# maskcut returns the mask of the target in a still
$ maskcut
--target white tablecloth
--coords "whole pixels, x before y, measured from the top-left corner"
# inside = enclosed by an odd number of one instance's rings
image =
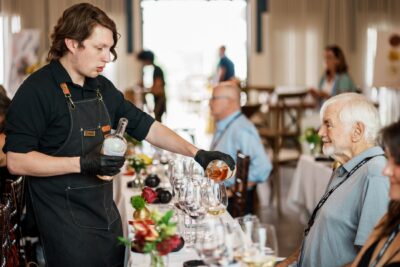
[[[309,217],[322,196],[324,194],[331,175],[332,174],[331,163],[327,162],[319,162],[314,160],[313,156],[309,155],[302,155],[299,160],[294,174],[292,180],[287,200],[289,207],[300,214],[300,219],[303,223],[307,223]]]
[[[186,246],[177,252],[173,252],[168,254],[168,266],[173,267],[182,267],[185,261],[194,260],[202,260],[197,253],[194,248],[186,248]],[[146,267],[150,266],[150,256],[147,254],[134,253],[132,251],[129,258],[128,267]],[[224,222],[228,222],[233,221],[233,219],[228,212],[221,215]],[[206,215],[209,216],[214,216],[212,215]]]
[[[114,184],[114,199],[121,215],[121,219],[123,224],[124,237],[128,237],[128,221],[132,219],[134,210],[130,203],[130,199],[133,195],[137,195],[141,192],[137,189],[129,188],[126,186],[127,182],[132,180],[134,178],[131,176],[120,175],[120,177],[115,177]],[[183,262],[190,260],[198,260],[200,259],[198,255],[194,249],[183,247],[179,252],[171,253],[168,256],[169,266],[174,267],[183,266]],[[125,266],[136,267],[148,267],[150,263],[150,256],[146,254],[134,253],[127,250],[125,262]],[[224,222],[229,222],[234,220],[227,211],[221,215]],[[161,205],[158,207],[161,212],[165,212],[169,207],[164,205]]]

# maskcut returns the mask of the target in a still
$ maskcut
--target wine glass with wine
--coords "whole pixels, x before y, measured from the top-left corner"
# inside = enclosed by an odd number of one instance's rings
[[[226,188],[224,184],[222,183],[216,183],[212,180],[208,180],[204,185],[204,197],[206,202],[205,202],[208,208],[208,213],[212,215],[219,215],[225,212],[227,208],[228,204],[228,197]]]
[[[234,176],[236,172],[236,168],[232,171],[229,167],[224,161],[220,160],[212,160],[208,165],[205,171],[207,177],[217,183],[220,183]]]
[[[271,267],[275,264],[278,251],[278,245],[276,231],[274,226],[270,224],[265,224],[261,223],[257,222],[251,226],[251,237],[252,245],[247,247],[248,248],[244,255],[242,260],[247,266],[256,267]],[[245,228],[249,230],[249,220],[245,224]],[[246,234],[250,235],[248,232]]]

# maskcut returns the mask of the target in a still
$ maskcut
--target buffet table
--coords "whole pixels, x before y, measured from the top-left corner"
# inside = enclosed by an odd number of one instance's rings
[[[289,207],[300,215],[300,219],[304,224],[307,223],[309,217],[325,191],[332,173],[331,162],[315,161],[314,157],[310,155],[302,155],[299,160],[294,174],[292,180],[288,195],[287,202]]]

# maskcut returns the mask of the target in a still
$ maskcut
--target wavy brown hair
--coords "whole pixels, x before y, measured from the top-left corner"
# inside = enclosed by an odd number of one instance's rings
[[[386,150],[389,151],[391,158],[392,156],[396,165],[400,165],[400,120],[386,127],[381,130],[381,141]],[[387,215],[385,220],[375,228],[381,229],[379,234],[380,238],[389,235],[394,228],[400,223],[400,201],[396,200],[391,200],[389,204]]]
[[[112,31],[114,43],[110,50],[113,56],[113,62],[118,58],[115,49],[119,36],[114,21],[107,16],[106,13],[97,7],[87,3],[80,3],[72,6],[65,10],[55,26],[51,35],[52,44],[48,53],[47,60],[57,60],[64,56],[69,51],[65,43],[65,38],[69,38],[78,41],[80,47],[83,47],[83,41],[91,35],[95,26],[100,25]]]
[[[336,68],[336,72],[339,73],[347,73],[348,69],[348,67],[344,54],[342,50],[339,46],[335,45],[329,45],[325,47],[325,51],[331,51],[339,62]],[[328,75],[330,74],[328,73],[327,73]]]

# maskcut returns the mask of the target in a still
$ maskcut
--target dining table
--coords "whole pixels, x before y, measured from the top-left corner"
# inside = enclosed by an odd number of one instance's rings
[[[133,220],[133,215],[134,209],[130,202],[131,196],[138,195],[142,192],[140,188],[132,188],[127,186],[128,182],[133,180],[133,175],[125,175],[122,173],[114,178],[114,200],[120,213],[123,226],[124,237],[129,239],[133,237],[132,229],[128,222]],[[176,252],[172,252],[168,254],[168,260],[169,266],[173,267],[177,266],[181,267],[185,261],[192,260],[200,260],[200,257],[197,253],[194,248],[185,246],[180,250]],[[150,266],[150,256],[147,254],[132,252],[127,246],[125,256],[125,262],[124,266],[131,267],[146,267]],[[160,166],[155,170],[159,174],[161,181],[159,187],[166,188],[170,187],[168,179],[165,175],[163,176],[162,166]],[[151,204],[149,208],[151,209],[156,208],[161,212],[165,212],[169,209],[173,208],[172,204]],[[224,223],[233,223],[234,220],[228,212],[218,215]],[[215,215],[206,215],[210,217]],[[165,172],[167,171],[165,165]]]
[[[332,174],[332,162],[326,158],[322,157],[317,157],[317,161],[315,156],[306,154],[302,154],[299,159],[293,176],[288,194],[287,201],[288,207],[294,212],[298,213],[300,217],[300,221],[305,224],[306,224],[314,209],[325,192],[331,176]]]

